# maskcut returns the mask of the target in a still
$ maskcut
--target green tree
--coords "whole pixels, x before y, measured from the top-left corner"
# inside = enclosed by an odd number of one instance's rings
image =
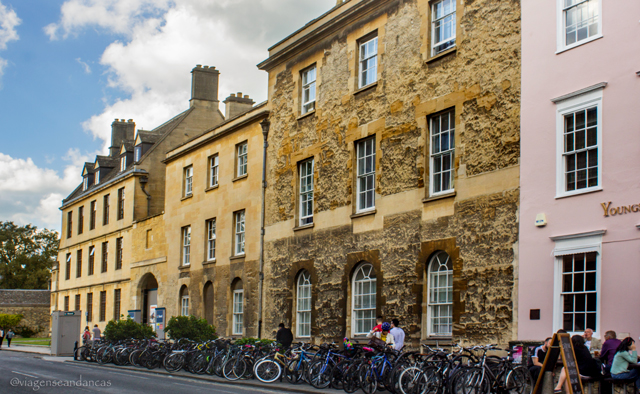
[[[17,314],[1,314],[0,312],[0,329],[6,330],[14,328],[18,326],[23,317],[23,315]]]
[[[109,321],[104,331],[104,335],[106,339],[111,341],[129,339],[147,339],[157,336],[151,327],[152,326],[136,322],[129,317],[125,319]]]
[[[47,283],[51,276],[51,268],[56,259],[59,240],[57,232],[45,229],[40,231],[33,225],[19,226],[9,221],[4,222],[0,221],[0,289],[47,289]]]
[[[194,316],[174,316],[167,322],[165,330],[169,338],[176,340],[181,338],[185,338],[197,341],[205,341],[215,339],[217,338],[215,326],[209,325],[206,319],[199,319]]]

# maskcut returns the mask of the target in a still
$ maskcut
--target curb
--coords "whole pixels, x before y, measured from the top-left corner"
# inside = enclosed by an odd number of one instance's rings
[[[45,353],[33,350],[19,350],[11,348],[2,348],[0,351],[6,351],[22,353],[36,354],[48,356],[51,356],[50,351],[49,353]]]
[[[229,381],[215,376],[191,374],[181,371],[177,373],[171,373],[158,369],[151,370],[127,366],[103,365],[81,361],[70,360],[64,362],[80,365],[98,366],[102,368],[108,368],[116,370],[127,370],[141,373],[145,373],[192,379],[232,386],[239,385],[279,391],[315,394],[323,392],[327,392],[327,390],[319,390],[305,384],[295,385],[287,383],[279,384],[271,384],[263,383],[253,379],[247,380]],[[338,393],[343,391],[334,390],[329,388],[330,392],[334,392]]]

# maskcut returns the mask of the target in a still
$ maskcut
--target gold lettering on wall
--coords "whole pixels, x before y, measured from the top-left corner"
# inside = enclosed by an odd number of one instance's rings
[[[604,212],[603,214],[605,218],[611,216],[621,215],[634,212],[640,212],[640,204],[636,204],[616,207],[611,207],[612,202],[610,201],[605,203],[601,203],[601,206]]]

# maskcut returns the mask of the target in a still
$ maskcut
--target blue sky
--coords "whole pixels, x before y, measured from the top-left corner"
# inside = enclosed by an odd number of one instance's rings
[[[138,128],[151,129],[189,106],[190,70],[197,64],[215,66],[221,71],[219,95],[221,100],[233,92],[241,91],[260,102],[266,99],[266,74],[254,66],[267,56],[267,48],[335,5],[334,0],[0,0],[0,221],[11,220],[20,224],[32,223],[36,226],[59,230],[61,219],[59,208],[62,199],[80,183],[82,164],[106,152],[111,122],[116,118],[134,119]]]

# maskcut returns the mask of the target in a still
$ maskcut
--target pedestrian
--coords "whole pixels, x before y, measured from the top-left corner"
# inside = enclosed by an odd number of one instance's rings
[[[82,336],[82,340],[85,345],[91,340],[91,333],[89,329],[89,326],[86,326]]]
[[[395,350],[401,351],[404,346],[405,333],[403,329],[399,327],[399,321],[397,318],[393,318],[395,319],[392,319],[391,328],[392,326],[390,333],[393,335],[395,343]]]
[[[99,325],[95,324],[93,330],[93,338],[94,342],[99,341],[101,338],[101,331],[98,326]]]
[[[4,339],[5,334],[3,329],[1,327],[0,329],[0,349],[2,348],[2,344]]]
[[[379,332],[381,331],[381,327],[383,322],[384,321],[382,316],[378,316],[376,320],[376,326],[374,326],[373,331],[375,332]]]
[[[382,330],[378,331],[374,328],[367,334],[367,338],[377,338],[383,341],[388,345],[395,346],[394,336],[390,333],[391,325],[387,322],[383,322],[381,325],[381,329]]]
[[[7,341],[7,346],[10,347],[11,340],[14,338],[15,334],[12,330],[13,329],[9,329],[9,330],[6,335]]]
[[[279,325],[279,329],[276,335],[276,341],[280,343],[283,347],[285,350],[289,348],[290,347],[293,340],[293,335],[290,329],[285,327],[284,323],[280,323]]]

